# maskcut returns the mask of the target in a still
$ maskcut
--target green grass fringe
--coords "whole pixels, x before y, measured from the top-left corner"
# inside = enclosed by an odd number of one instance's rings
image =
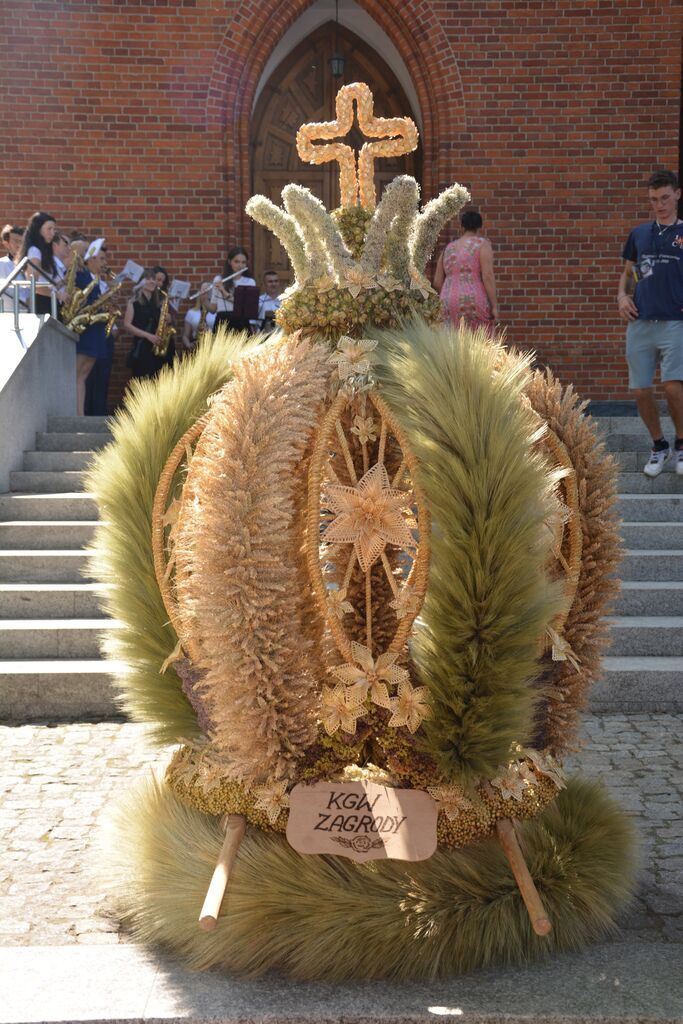
[[[434,715],[422,726],[427,750],[446,779],[468,785],[479,777],[491,778],[502,763],[508,762],[511,742],[529,743],[534,731],[534,708],[539,696],[532,684],[538,672],[538,641],[560,604],[560,590],[547,579],[544,567],[547,555],[538,544],[547,510],[548,470],[543,458],[531,451],[536,427],[521,399],[529,375],[529,359],[521,357],[497,367],[497,349],[484,334],[465,329],[433,327],[416,320],[395,331],[380,333],[375,371],[384,397],[407,434],[418,464],[417,477],[425,492],[432,517],[432,553],[428,591],[411,647],[422,683],[429,688]]]
[[[151,517],[155,491],[163,468],[176,442],[206,410],[209,398],[231,378],[231,364],[245,351],[246,337],[222,330],[199,347],[195,355],[162,372],[156,380],[131,381],[124,408],[117,412],[112,429],[113,441],[95,457],[85,488],[95,494],[102,522],[98,525],[89,558],[89,571],[94,580],[113,585],[104,602],[107,614],[125,624],[106,643],[107,656],[124,662],[130,670],[117,678],[120,706],[133,720],[151,723],[150,739],[162,745],[199,734],[196,715],[182,691],[180,680],[171,665],[162,677],[160,668],[178,642],[162,601],[154,571],[151,536]]]
[[[104,861],[124,920],[137,940],[167,948],[196,970],[219,965],[237,974],[256,975],[276,969],[296,978],[339,982],[355,978],[434,979],[489,966],[530,962],[601,939],[615,929],[614,916],[628,899],[634,876],[634,838],[629,820],[598,784],[573,779],[545,814],[518,827],[527,862],[554,927],[545,940],[534,935],[520,895],[498,841],[488,840],[460,850],[441,849],[424,862],[376,861],[361,865],[340,857],[298,855],[283,838],[249,829],[240,849],[215,932],[203,933],[196,922],[223,841],[217,819],[183,805],[167,786],[148,775],[119,805],[111,822]]]

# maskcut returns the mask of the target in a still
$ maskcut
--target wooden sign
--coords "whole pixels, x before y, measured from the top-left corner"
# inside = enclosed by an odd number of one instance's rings
[[[357,861],[389,858],[412,861],[427,859],[434,853],[436,846],[437,804],[427,793],[416,790],[398,789],[369,782],[327,783],[320,782],[312,785],[296,784],[290,795],[290,806],[286,835],[291,846],[301,854],[329,854],[345,856]]]

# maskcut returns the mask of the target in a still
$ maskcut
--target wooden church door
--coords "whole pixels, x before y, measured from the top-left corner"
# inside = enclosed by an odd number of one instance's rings
[[[404,91],[394,74],[378,53],[350,31],[341,26],[330,23],[322,26],[303,41],[274,71],[259,97],[252,124],[252,194],[263,194],[281,206],[281,189],[292,180],[307,187],[331,210],[339,205],[338,166],[336,162],[314,166],[301,162],[296,151],[295,136],[301,124],[335,119],[335,95],[342,85],[357,81],[366,81],[375,96],[375,115],[387,117],[411,115],[411,109]],[[271,233],[255,224],[253,268],[257,282],[261,284],[264,269],[278,270],[283,287],[293,279],[290,265],[285,251]],[[375,182],[378,198],[386,184],[398,174],[407,173],[420,180],[421,150],[419,146],[416,152],[392,159],[379,159],[376,164]],[[345,71],[343,77],[332,77],[329,61],[335,51],[344,55]],[[358,150],[364,141],[356,125],[347,141]]]

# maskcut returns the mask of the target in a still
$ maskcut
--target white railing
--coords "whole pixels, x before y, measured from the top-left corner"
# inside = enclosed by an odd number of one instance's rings
[[[57,319],[56,286],[52,281],[52,315],[35,315],[35,279],[24,282],[20,263],[15,274],[0,282],[0,494],[10,488],[10,472],[22,468],[24,451],[34,448],[36,432],[46,430],[49,416],[73,416],[76,411],[76,344],[79,338]],[[13,297],[10,309],[6,300],[8,294]]]
[[[14,314],[14,330],[19,333],[19,321],[20,307],[31,314],[36,315],[36,278],[32,276],[24,280],[20,279],[20,275],[26,266],[31,266],[44,280],[39,283],[50,288],[51,316],[56,319],[58,315],[58,306],[57,297],[58,283],[38,265],[28,257],[24,257],[4,280],[0,280],[0,311],[7,311],[5,307],[5,296],[6,292],[11,292],[11,310]],[[28,289],[29,300],[27,303],[21,295]]]

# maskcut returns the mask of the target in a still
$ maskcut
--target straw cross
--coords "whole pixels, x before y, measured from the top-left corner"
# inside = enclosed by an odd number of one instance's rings
[[[336,160],[340,166],[340,189],[342,206],[356,206],[360,194],[360,204],[371,211],[377,203],[374,182],[374,161],[380,157],[399,156],[417,148],[418,134],[415,124],[410,117],[383,118],[374,116],[374,99],[371,91],[365,83],[353,83],[342,87],[337,94],[335,106],[336,119],[332,121],[304,124],[297,133],[297,150],[302,160],[315,164]],[[342,142],[330,142],[314,145],[316,141],[333,139],[347,135],[353,127],[355,101],[357,108],[359,126],[363,135],[379,141],[364,143],[358,156],[357,167],[355,153],[352,147]]]

